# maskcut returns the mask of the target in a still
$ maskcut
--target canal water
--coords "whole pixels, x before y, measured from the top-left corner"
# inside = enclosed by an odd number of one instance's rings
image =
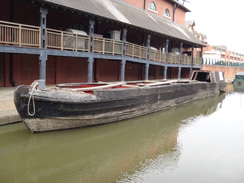
[[[215,96],[186,104],[149,115],[121,122],[86,128],[53,132],[34,134],[30,133],[22,123],[5,126],[0,126],[0,183],[7,183],[128,183],[172,183],[176,182],[185,183],[244,183],[244,93],[231,91],[225,94]]]

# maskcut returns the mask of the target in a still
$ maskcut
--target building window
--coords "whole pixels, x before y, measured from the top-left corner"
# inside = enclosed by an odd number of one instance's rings
[[[149,9],[153,11],[156,11],[156,5],[152,0],[149,5]]]
[[[169,9],[165,9],[164,14],[164,16],[169,17],[170,17],[170,13]]]

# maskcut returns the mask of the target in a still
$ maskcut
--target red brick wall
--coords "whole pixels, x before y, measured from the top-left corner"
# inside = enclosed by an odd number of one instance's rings
[[[2,53],[0,53],[0,87],[5,86],[5,67],[4,54]]]
[[[83,82],[87,82],[87,67],[88,69],[87,63],[87,59],[80,58],[66,57],[56,57],[51,59],[56,59],[56,83],[68,83],[72,82],[73,83],[77,82],[78,83]]]
[[[125,75],[125,80],[128,81],[139,80],[143,80],[144,78],[145,68],[144,64],[135,63],[131,62],[126,62]]]
[[[187,78],[187,80],[190,76],[190,69],[188,68],[182,68],[181,71],[181,78]]]
[[[219,71],[225,72],[224,73],[226,79],[231,79],[235,78],[235,74],[242,71],[243,73],[244,69],[244,68],[238,67],[232,67],[220,66],[204,65],[202,67],[203,70]]]
[[[173,8],[172,4],[166,1],[162,0],[145,0],[146,1],[145,8],[146,11],[149,11],[163,17],[167,19],[171,19],[172,21],[173,15]],[[185,11],[179,8],[177,8],[175,12],[175,22],[179,23],[180,24],[185,25]],[[144,5],[144,0],[124,0],[123,1],[139,8],[143,9]],[[156,5],[156,10],[157,12],[150,11],[148,8],[151,1],[153,1]],[[164,16],[164,12],[166,8],[169,9],[170,13],[170,18]]]
[[[178,78],[178,68],[173,67],[169,67],[167,71],[167,78],[170,79],[174,79]]]
[[[38,56],[36,55],[28,55],[14,54],[13,57],[13,81],[15,82],[15,86],[22,85],[28,85],[32,83],[35,80],[39,79],[39,63]]]
[[[122,0],[125,2],[132,5],[137,7],[143,9],[144,4],[144,0]]]
[[[120,79],[120,61],[113,60],[97,59],[95,60],[94,71],[94,80],[95,82],[102,81],[119,81]]]

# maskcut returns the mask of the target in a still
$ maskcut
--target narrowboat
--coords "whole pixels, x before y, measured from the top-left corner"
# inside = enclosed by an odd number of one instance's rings
[[[235,76],[235,78],[233,82],[234,88],[235,89],[240,89],[244,90],[244,72],[238,72]]]
[[[197,70],[193,72],[189,80],[165,80],[122,82],[107,83],[103,82],[88,84],[90,83],[81,83],[59,84],[54,87],[50,87],[42,90],[38,89],[38,81],[34,82],[29,86],[20,86],[16,88],[14,96],[15,105],[18,112],[23,121],[31,132],[40,132],[84,127],[114,122],[128,119],[148,114],[180,104],[206,97],[211,96],[221,91],[223,91],[226,85],[223,72]]]

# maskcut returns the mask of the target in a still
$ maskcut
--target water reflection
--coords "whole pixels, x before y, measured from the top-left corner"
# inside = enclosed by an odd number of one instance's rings
[[[37,134],[31,134],[22,123],[8,126],[1,126],[0,131],[0,182],[46,182],[70,182],[98,183],[109,182],[124,182],[133,181],[133,176],[137,176],[139,172],[148,171],[160,167],[160,170],[169,169],[174,169],[177,165],[181,152],[181,146],[178,142],[179,129],[184,124],[186,119],[193,118],[203,115],[208,115],[214,112],[220,107],[225,95],[216,96],[176,107],[168,110],[137,118],[117,123],[88,128]]]

